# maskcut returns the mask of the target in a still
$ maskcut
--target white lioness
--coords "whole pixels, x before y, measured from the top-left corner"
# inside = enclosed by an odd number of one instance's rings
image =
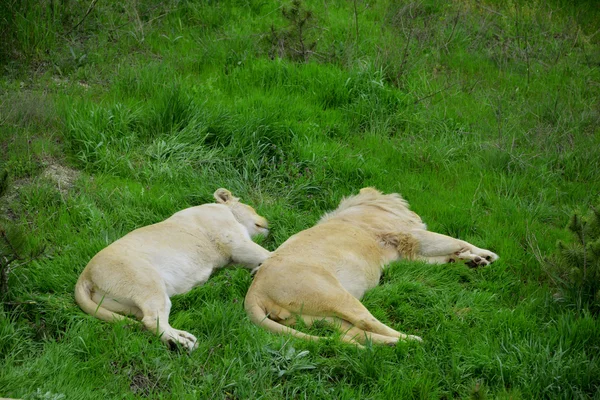
[[[290,327],[300,317],[308,326],[320,319],[332,325],[342,332],[342,340],[351,343],[364,343],[367,339],[375,343],[394,344],[400,339],[422,340],[421,338],[396,331],[377,320],[359,301],[367,290],[377,285],[383,268],[386,264],[401,258],[424,260],[430,263],[443,263],[464,260],[471,266],[486,265],[498,259],[496,254],[461,240],[428,231],[418,215],[409,210],[407,202],[398,194],[385,195],[373,188],[363,188],[358,195],[344,199],[336,210],[323,216],[318,224],[291,237],[284,243],[264,262],[255,277],[245,299],[245,307],[251,321],[276,333],[289,333],[296,337],[315,340],[320,338],[297,331]]]
[[[169,316],[171,305],[170,296],[184,293],[205,282],[214,270],[232,263],[242,264],[255,270],[271,253],[251,240],[254,235],[268,233],[266,219],[256,213],[253,208],[242,203],[227,190],[220,188],[213,194],[218,204],[206,204],[181,210],[162,222],[137,229],[100,251],[89,263],[82,273],[75,287],[75,299],[84,311],[105,321],[114,321],[125,317],[118,314],[133,315],[140,319],[146,328],[160,335],[163,341],[169,343],[178,342],[190,350],[196,348],[196,338],[190,333],[172,328],[169,324]]]

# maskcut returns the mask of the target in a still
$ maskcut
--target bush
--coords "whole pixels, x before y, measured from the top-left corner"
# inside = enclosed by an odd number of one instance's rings
[[[592,207],[591,211],[585,217],[575,212],[566,228],[575,236],[573,242],[558,241],[557,246],[557,254],[550,260],[551,268],[551,274],[555,280],[561,287],[561,293],[562,297],[573,302],[577,309],[588,308],[596,316],[600,310],[600,213],[597,208]]]
[[[272,24],[270,35],[268,38],[271,48],[269,54],[272,59],[276,57],[283,58],[287,58],[297,62],[307,62],[315,52],[317,41],[314,37],[314,16],[313,12],[304,8],[301,0],[293,0],[290,8],[282,7],[282,15],[287,22],[287,26],[277,30]]]

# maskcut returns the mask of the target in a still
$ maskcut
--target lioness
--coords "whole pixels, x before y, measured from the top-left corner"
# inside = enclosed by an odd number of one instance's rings
[[[358,344],[370,340],[374,343],[394,344],[400,339],[422,340],[421,338],[396,331],[377,320],[359,301],[367,290],[377,285],[383,266],[402,257],[434,263],[443,263],[464,260],[471,266],[486,265],[498,259],[496,254],[461,240],[427,231],[426,226],[417,214],[409,210],[408,203],[398,194],[385,195],[373,188],[363,188],[358,195],[344,199],[336,210],[323,216],[317,225],[294,235],[281,245],[262,265],[249,289],[245,299],[245,308],[251,320],[255,323],[277,333],[289,333],[297,337],[307,339],[320,339],[315,336],[308,335],[289,327],[300,317],[308,326],[317,320],[323,320],[341,331],[343,341]]]
[[[169,297],[186,292],[194,287],[207,281],[214,269],[234,263],[256,269],[271,253],[252,241],[251,236],[268,233],[267,220],[256,213],[253,208],[242,203],[227,190],[220,188],[213,195],[218,204],[206,204],[181,210],[162,222],[137,229],[111,244],[92,258],[82,273],[75,287],[75,299],[84,311],[106,321],[118,320],[126,317],[115,313],[137,316],[147,329],[160,335],[163,341],[169,343],[178,342],[191,351],[196,347],[196,338],[190,333],[172,328],[168,323],[171,304]]]

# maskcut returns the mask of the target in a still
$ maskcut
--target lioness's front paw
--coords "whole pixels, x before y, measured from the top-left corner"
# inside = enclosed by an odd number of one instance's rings
[[[458,255],[458,259],[459,258],[466,261],[466,265],[472,268],[483,266],[486,266],[497,260],[500,257],[496,254],[487,250],[480,249],[476,252],[467,251]]]
[[[480,256],[484,257],[490,263],[492,263],[499,259],[499,256],[496,254],[490,251],[486,250],[484,250],[483,254],[480,254]]]
[[[482,266],[486,266],[490,263],[485,259],[483,258],[478,256],[474,256],[472,259],[466,262],[466,265],[470,267],[470,268],[474,268]]]
[[[251,275],[254,276],[258,271],[260,269],[262,265],[262,263],[260,264],[256,267],[251,270]]]

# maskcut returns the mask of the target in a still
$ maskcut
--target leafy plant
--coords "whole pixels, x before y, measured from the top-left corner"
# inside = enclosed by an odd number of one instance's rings
[[[285,375],[291,375],[299,371],[313,369],[317,367],[309,362],[304,358],[311,353],[307,350],[297,352],[295,348],[286,342],[279,350],[274,350],[266,347],[266,351],[272,355],[272,364],[271,371],[277,374],[279,379]]]
[[[558,251],[551,261],[552,267],[552,272],[562,289],[562,294],[567,298],[573,301],[579,310],[586,307],[596,315],[600,310],[600,211],[596,208],[592,207],[588,215],[581,215],[577,212],[573,214],[567,228],[573,234],[574,240],[570,242],[560,241],[556,244]]]
[[[65,398],[65,394],[59,394],[51,392],[50,391],[44,392],[39,388],[38,388],[36,392],[33,392],[25,396],[24,399],[29,400],[60,400]]]

